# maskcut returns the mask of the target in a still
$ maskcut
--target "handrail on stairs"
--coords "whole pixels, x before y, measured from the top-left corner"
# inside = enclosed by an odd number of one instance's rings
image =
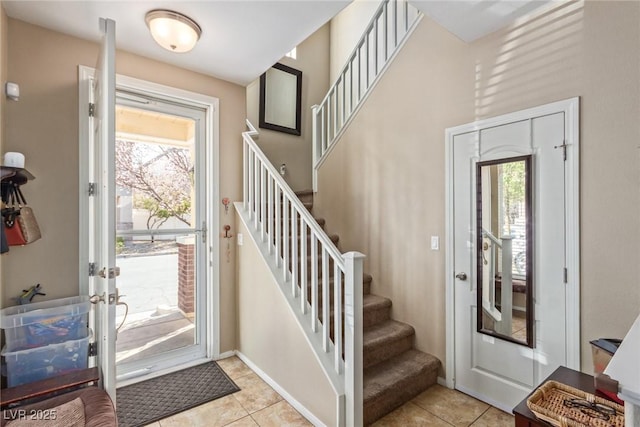
[[[258,133],[253,125],[247,120],[248,131],[243,133],[243,213],[250,231],[264,249],[263,255],[272,258],[279,270],[276,279],[299,320],[311,346],[338,395],[336,426],[362,426],[363,414],[363,363],[362,359],[363,264],[364,255],[354,252],[342,254],[288,185],[254,140]],[[333,313],[328,303],[333,297]]]
[[[408,37],[424,15],[407,0],[382,0],[360,39],[349,56],[344,67],[320,104],[312,106],[312,120],[313,190],[317,192],[317,171],[350,121]]]

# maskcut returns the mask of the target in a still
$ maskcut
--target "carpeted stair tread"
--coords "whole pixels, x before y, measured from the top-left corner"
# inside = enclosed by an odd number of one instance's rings
[[[384,362],[380,363],[365,370],[363,383],[364,387],[363,393],[364,409],[364,424],[368,425],[410,400],[437,382],[437,374],[440,368],[440,361],[431,355],[412,349]]]
[[[365,295],[370,294],[371,290],[371,284],[373,279],[371,275],[364,272],[363,277],[363,294]]]
[[[387,298],[372,294],[365,294],[363,298],[363,326],[366,330],[374,325],[390,319],[390,312],[392,304],[391,300]]]
[[[388,298],[387,298],[372,294],[364,295],[363,302],[363,308],[365,311],[369,309],[375,309],[381,307],[391,307],[392,301]]]
[[[311,203],[311,205],[313,205],[313,201],[314,195],[313,190],[303,190],[295,192],[296,195],[300,201],[304,203],[305,202]]]
[[[363,336],[363,345],[365,349],[392,341],[398,339],[415,335],[415,330],[411,325],[393,320],[387,320],[371,327],[364,331]]]
[[[411,325],[391,320],[392,300],[371,293],[373,277],[365,272],[363,278],[363,328],[364,412],[364,425],[369,425],[409,401],[435,383],[441,365],[439,360],[433,356],[414,349],[415,330]],[[302,190],[295,193],[307,209],[312,213],[314,193],[312,190]],[[330,287],[331,337],[333,338],[334,279],[330,279]],[[307,286],[310,296],[311,286],[311,266],[313,262],[309,247],[306,262],[308,280]],[[318,302],[320,311],[322,307],[322,282],[320,276],[318,284],[320,293]],[[322,275],[322,257],[318,255],[317,274]],[[322,218],[314,218],[324,231],[326,221]],[[332,242],[337,245],[340,236],[333,234],[329,236]],[[311,241],[310,233],[307,233],[307,242]],[[298,234],[298,245],[302,237]]]
[[[311,189],[307,189],[303,190],[299,190],[294,192],[295,195],[299,198],[306,196],[312,196],[313,194],[313,190]]]
[[[415,332],[414,328],[410,325],[392,320],[387,320],[365,329],[363,335],[363,366],[365,369],[389,359],[409,350],[413,347]]]

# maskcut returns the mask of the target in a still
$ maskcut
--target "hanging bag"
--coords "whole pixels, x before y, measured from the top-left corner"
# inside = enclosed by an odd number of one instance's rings
[[[26,205],[26,200],[22,194],[19,185],[15,184],[10,184],[9,194],[6,195],[5,201],[8,206],[2,210],[2,216],[5,227],[5,233],[7,242],[9,246],[19,246],[34,242],[41,237],[41,233],[32,209]]]
[[[5,233],[6,241],[9,246],[17,246],[26,244],[26,241],[22,233],[22,231],[18,223],[17,218],[20,214],[20,209],[17,207],[18,203],[16,199],[16,196],[13,185],[9,184],[7,187],[9,191],[3,194],[3,199],[7,207],[2,209],[2,217],[5,229]]]
[[[31,243],[41,238],[41,232],[32,209],[31,207],[27,206],[27,202],[22,193],[20,187],[16,185],[15,188],[16,197],[19,207],[19,214],[17,217],[18,224],[26,243]]]

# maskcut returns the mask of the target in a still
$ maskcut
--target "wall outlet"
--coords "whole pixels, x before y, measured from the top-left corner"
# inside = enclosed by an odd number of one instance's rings
[[[238,246],[242,246],[243,244],[243,235],[242,233],[238,233],[237,236],[237,242]]]
[[[431,236],[431,250],[439,250],[439,236]]]

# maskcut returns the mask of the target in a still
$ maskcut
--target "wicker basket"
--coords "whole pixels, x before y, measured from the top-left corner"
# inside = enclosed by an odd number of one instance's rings
[[[620,405],[616,403],[593,395],[558,382],[554,381],[547,381],[534,392],[527,400],[527,405],[532,412],[539,418],[555,426],[562,427],[624,427],[624,408]],[[616,410],[616,415],[610,415],[609,420],[604,420],[585,413],[579,408],[566,407],[564,403],[565,399],[582,399],[591,402],[605,405]]]

